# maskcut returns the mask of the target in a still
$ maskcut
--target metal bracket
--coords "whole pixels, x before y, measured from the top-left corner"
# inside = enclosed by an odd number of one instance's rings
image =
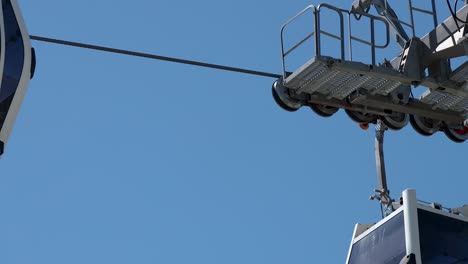
[[[398,70],[403,73],[404,73],[410,78],[416,80],[422,80],[425,76],[424,69],[421,62],[421,59],[423,51],[423,46],[419,38],[413,38],[408,42],[406,43],[400,63]]]
[[[387,216],[395,210],[393,205],[394,199],[392,199],[390,195],[390,191],[388,190],[386,173],[385,169],[384,152],[383,148],[384,138],[384,134],[386,130],[388,130],[387,126],[378,118],[375,128],[375,152],[377,173],[379,185],[379,189],[374,190],[375,192],[374,196],[370,197],[371,200],[378,200],[382,207],[382,216],[383,218]]]

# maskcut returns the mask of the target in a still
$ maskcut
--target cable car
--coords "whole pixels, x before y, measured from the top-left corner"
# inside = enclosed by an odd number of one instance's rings
[[[427,203],[417,199],[415,190],[410,189],[403,191],[400,208],[376,224],[356,224],[346,263],[351,264],[360,264],[383,263],[393,264],[446,263],[468,263],[468,205],[452,209],[446,208],[437,203]]]
[[[435,0],[426,1],[433,8],[413,6],[413,0],[407,0],[409,9],[410,22],[400,20],[396,12],[387,0],[354,0],[351,9],[339,8],[326,3],[316,6],[310,5],[282,25],[281,32],[282,75],[272,86],[273,96],[278,105],[287,111],[295,111],[304,106],[308,106],[317,114],[323,117],[330,117],[340,109],[344,109],[347,115],[354,121],[365,127],[379,119],[391,130],[400,130],[409,123],[420,135],[429,136],[441,130],[454,142],[461,143],[468,139],[468,61],[452,67],[451,60],[468,56],[468,24],[462,18],[468,18],[468,1],[456,11],[449,5],[452,15],[439,24]],[[296,39],[285,33],[286,29],[297,26],[298,21],[305,21],[306,36]],[[295,58],[289,54],[297,52],[300,48],[309,49],[304,58],[307,62],[288,70],[286,65],[294,64]],[[393,54],[394,58],[390,60],[376,54],[390,49],[391,38],[400,48]],[[428,22],[433,29],[423,36],[416,35],[416,23]],[[427,90],[419,97],[414,97],[412,91],[418,87],[422,87]],[[367,38],[357,34],[361,27],[367,27]],[[406,33],[405,28],[411,30],[412,34]],[[421,19],[415,19],[420,15],[426,15]],[[334,47],[331,51],[326,49],[329,46]],[[376,9],[371,14],[371,6]],[[330,15],[334,19],[331,24]]]
[[[35,68],[35,53],[30,43],[30,38],[19,7],[17,0],[3,0],[0,2],[2,11],[0,14],[0,70],[2,77],[0,88],[0,155],[2,155],[18,113],[29,83],[29,80],[33,77]]]

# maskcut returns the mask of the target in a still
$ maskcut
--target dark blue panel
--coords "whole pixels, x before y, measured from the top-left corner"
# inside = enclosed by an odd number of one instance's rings
[[[422,262],[426,264],[468,264],[468,223],[445,216],[419,209],[418,212],[420,238]]]
[[[403,213],[400,213],[354,244],[352,247],[350,258],[348,264],[399,264],[402,259],[406,256],[405,234]]]
[[[24,64],[24,44],[20,29],[10,0],[2,0],[5,29],[5,59],[4,68],[0,90],[0,130],[3,124],[18,86],[21,76]]]

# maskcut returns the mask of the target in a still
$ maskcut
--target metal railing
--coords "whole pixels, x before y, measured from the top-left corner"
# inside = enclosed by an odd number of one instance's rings
[[[408,0],[409,8],[410,12],[410,16],[412,27],[411,26],[413,33],[413,37],[416,37],[415,29],[414,16],[414,11],[425,14],[430,15],[433,17],[434,28],[438,26],[438,23],[436,5],[435,0],[431,0],[431,6],[432,10],[431,11],[424,9],[419,8],[414,6],[413,4],[413,0]]]
[[[408,4],[409,16],[410,21],[409,22],[399,19],[397,15],[393,10],[388,3],[388,0],[378,0],[382,2],[376,7],[378,12],[381,16],[386,18],[395,28],[398,31],[397,34],[401,34],[402,37],[408,37],[402,26],[408,27],[411,31],[412,37],[416,37],[416,30],[415,19],[414,17],[416,12],[432,16],[433,23],[435,28],[438,24],[437,12],[436,7],[436,0],[431,0],[431,10],[424,9],[417,7],[413,4],[414,0],[407,0]],[[404,40],[409,42],[409,38]],[[381,6],[383,3],[383,7]],[[424,0],[422,1],[428,1]]]
[[[286,57],[310,39],[314,38],[313,40],[315,45],[314,54],[316,56],[322,56],[322,35],[326,36],[339,41],[340,49],[339,57],[343,60],[350,59],[348,60],[353,61],[353,42],[359,42],[370,47],[372,64],[376,65],[376,49],[383,49],[389,46],[390,40],[390,27],[387,21],[383,18],[368,14],[359,14],[359,20],[363,17],[369,19],[371,32],[370,36],[370,40],[360,38],[353,34],[351,23],[351,16],[355,17],[356,13],[327,4],[322,4],[317,7],[311,5],[307,7],[283,24],[281,28],[281,52],[282,58],[283,80],[287,78],[286,64],[285,61]],[[290,48],[285,51],[284,42],[284,34],[286,27],[303,15],[308,12],[312,12],[313,16],[313,28],[312,32],[308,34],[301,40]],[[333,33],[329,30],[325,30],[321,25],[321,11],[326,10],[336,12],[339,18],[338,29],[338,33]],[[382,22],[385,27],[384,38],[384,44],[378,45],[376,43],[376,32],[375,25],[376,21]],[[346,44],[349,49],[348,54],[346,51]],[[348,26],[345,30],[345,25],[347,23]]]
[[[344,22],[344,18],[343,13],[348,13],[348,11],[344,10],[328,4],[320,4],[317,8],[316,18],[317,22],[317,24],[316,22],[317,27],[316,31],[320,33],[318,34],[317,35],[317,44],[319,52],[321,49],[321,35],[323,34],[332,38],[339,40],[340,42],[341,59],[344,60],[346,59],[345,46],[345,37]],[[324,9],[328,9],[332,11],[334,11],[338,14],[340,23],[339,26],[339,35],[334,34],[324,30],[321,27],[321,19],[320,12]]]
[[[283,80],[285,80],[287,76],[286,77],[286,72],[285,57],[295,50],[303,44],[308,40],[315,36],[316,28],[317,28],[316,21],[316,10],[315,6],[311,5],[309,5],[300,12],[293,17],[286,21],[281,28],[280,36],[282,60],[282,66]],[[297,19],[309,11],[312,12],[314,18],[313,21],[313,31],[300,41],[291,48],[286,51],[285,52],[284,43],[284,31],[287,26]],[[315,47],[315,53],[319,55],[319,51],[317,49],[317,44]]]
[[[364,40],[366,39],[359,38],[353,35],[351,26],[349,28],[349,34],[350,38],[349,45],[349,52],[350,60],[353,61],[353,46],[352,48],[353,41],[356,41],[371,47],[371,60],[373,65],[377,64],[376,63],[376,49],[384,49],[388,47],[390,43],[390,26],[386,20],[376,16],[366,14],[365,17],[369,19],[370,33],[370,41]],[[380,45],[376,45],[376,38],[375,29],[376,21],[382,22],[385,26],[385,39],[384,44]],[[348,17],[348,22],[350,26],[351,24],[351,19],[356,16],[352,13]]]
[[[348,57],[350,61],[353,61],[353,41],[359,42],[366,45],[370,46],[371,50],[371,58],[372,64],[376,65],[376,49],[383,49],[389,46],[390,40],[390,34],[389,25],[387,21],[383,18],[368,14],[359,14],[360,16],[359,21],[363,17],[369,19],[370,33],[370,40],[366,40],[353,35],[353,29],[352,31],[351,21],[352,17],[356,17],[354,12],[335,7],[328,4],[321,4],[318,8],[318,16],[320,21],[320,11],[325,8],[331,10],[338,12],[342,15],[346,13],[348,25],[348,33],[347,37],[349,49],[349,55]],[[382,22],[385,26],[385,41],[383,45],[377,45],[376,43],[375,24],[376,20]],[[344,24],[341,19],[340,30],[343,33],[340,35],[344,35]],[[342,55],[342,59],[346,59],[346,56],[344,54],[344,47],[342,47],[341,51]],[[342,46],[344,46],[344,41],[343,40]],[[324,32],[322,29],[320,32]],[[320,38],[320,36],[317,37]]]

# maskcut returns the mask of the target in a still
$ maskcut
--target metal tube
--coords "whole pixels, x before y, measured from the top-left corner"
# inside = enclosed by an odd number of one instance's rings
[[[405,232],[406,250],[407,255],[411,254],[415,254],[417,264],[422,264],[420,246],[419,233],[417,200],[416,195],[416,191],[412,189],[408,189],[403,192],[404,219]]]
[[[432,0],[432,5],[433,15],[434,23],[434,27],[437,27],[438,25],[437,10],[435,0]],[[468,1],[468,0],[465,0],[465,2]]]
[[[344,26],[344,20],[343,15],[340,11],[339,15],[340,17],[340,30],[341,42],[340,40],[341,48],[341,59],[344,60],[345,60],[345,43]]]
[[[380,119],[378,119],[375,128],[375,151],[376,165],[379,185],[379,189],[383,192],[388,192],[387,180],[386,176],[384,156],[384,151],[383,147],[384,139],[384,133],[386,129],[385,123],[384,125]]]
[[[319,10],[315,9],[314,8],[315,18],[315,23],[316,41],[316,47],[315,45],[316,51],[316,56],[321,56],[321,38],[320,19],[320,14]]]
[[[411,27],[413,35],[414,38],[416,36],[414,22],[414,16],[413,12],[414,8],[413,10],[412,0],[408,0],[409,5],[410,17],[411,23]]]
[[[281,53],[282,70],[283,80],[287,79],[286,78],[286,72],[285,57],[283,35],[286,24],[282,26],[280,33],[280,37]]]
[[[371,48],[372,60],[372,64],[375,65],[376,58],[375,43],[375,28],[374,19],[371,18],[370,20],[371,28]]]
[[[351,15],[348,15],[348,26],[349,38],[348,42],[349,40],[348,46],[349,44],[349,53],[350,61],[353,61],[353,56],[352,39],[352,32],[351,19]]]

